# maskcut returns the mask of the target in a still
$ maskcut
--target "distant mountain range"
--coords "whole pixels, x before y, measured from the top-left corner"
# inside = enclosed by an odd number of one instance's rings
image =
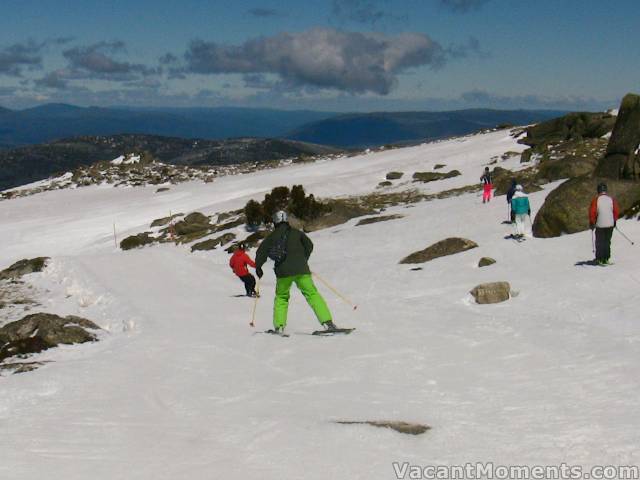
[[[215,140],[239,137],[285,138],[307,142],[350,148],[368,147],[394,143],[426,141],[450,136],[461,135],[503,124],[521,125],[539,122],[563,115],[563,111],[515,111],[479,109],[442,112],[397,112],[338,114],[330,112],[235,108],[163,108],[151,109],[80,107],[63,104],[47,104],[33,108],[16,111],[0,107],[0,147],[5,149],[48,142],[64,138],[91,135],[140,134]]]
[[[238,137],[258,137],[269,138],[286,137],[287,133],[307,123],[334,116],[334,113],[310,111],[293,111],[239,108],[176,108],[154,109],[104,108],[92,107],[86,108],[63,104],[47,104],[38,107],[16,111],[0,107],[0,148],[12,148],[20,146],[43,143],[65,138],[87,135],[142,134],[189,138],[220,139]]]
[[[388,112],[340,115],[309,123],[289,133],[287,138],[303,141],[337,146],[346,148],[367,147],[387,144],[412,143],[468,134],[482,129],[493,128],[500,125],[528,125],[564,115],[567,112],[559,111],[507,110],[472,109],[465,110],[438,112]]]
[[[36,145],[30,145],[8,150],[0,151],[0,190],[11,188],[72,170],[80,166],[93,164],[100,161],[110,161],[125,153],[137,153],[148,152],[155,158],[166,163],[195,166],[212,165],[230,165],[248,162],[260,162],[312,155],[336,153],[340,151],[334,148],[288,140],[244,138],[217,141],[143,135],[113,135],[111,136],[83,136]]]

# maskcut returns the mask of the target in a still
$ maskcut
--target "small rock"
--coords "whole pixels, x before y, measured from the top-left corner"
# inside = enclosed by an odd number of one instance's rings
[[[478,267],[483,267],[491,265],[497,262],[496,261],[496,260],[492,258],[488,257],[482,257],[479,262],[478,265]]]
[[[402,178],[402,177],[404,174],[404,172],[403,172],[391,171],[393,172],[388,172],[386,175],[386,180],[396,180]]]
[[[489,304],[498,303],[506,301],[510,298],[510,284],[507,282],[494,282],[477,285],[473,290],[469,291],[478,304]]]

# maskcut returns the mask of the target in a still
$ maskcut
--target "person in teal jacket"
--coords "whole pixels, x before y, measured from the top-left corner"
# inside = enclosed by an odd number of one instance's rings
[[[531,212],[529,200],[526,194],[524,193],[522,185],[516,185],[514,194],[511,200],[511,208],[514,219],[513,223],[515,228],[514,238],[523,238],[525,234],[525,222],[526,216],[530,216]]]
[[[260,279],[263,274],[262,267],[268,258],[269,252],[276,241],[286,236],[286,256],[284,260],[274,266],[274,271],[277,279],[274,306],[273,324],[275,332],[282,333],[287,323],[288,304],[290,296],[290,288],[294,282],[314,312],[320,324],[328,330],[333,330],[337,329],[332,320],[332,316],[325,301],[318,291],[312,279],[311,272],[308,265],[308,260],[313,250],[313,243],[304,232],[290,226],[286,212],[278,210],[273,217],[275,228],[273,232],[263,240],[256,253],[256,274]]]

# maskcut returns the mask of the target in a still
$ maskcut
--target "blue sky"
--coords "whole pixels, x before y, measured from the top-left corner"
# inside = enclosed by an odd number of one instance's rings
[[[49,102],[63,102],[86,106],[235,106],[348,111],[449,109],[474,107],[515,108],[600,109],[614,106],[625,93],[640,90],[640,2],[633,0],[600,1],[586,0],[330,0],[307,2],[284,0],[216,1],[122,0],[98,1],[86,0],[3,0],[0,21],[0,106],[22,108]]]

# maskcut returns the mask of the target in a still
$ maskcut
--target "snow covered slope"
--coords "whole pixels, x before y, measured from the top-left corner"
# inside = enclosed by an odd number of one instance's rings
[[[249,327],[253,300],[235,297],[244,290],[227,265],[229,256],[221,250],[191,254],[187,246],[162,245],[124,252],[114,247],[113,224],[119,238],[146,230],[153,219],[177,212],[221,212],[242,207],[249,198],[260,198],[274,186],[302,183],[307,191],[321,197],[368,193],[392,170],[406,172],[395,189],[417,188],[409,181],[413,171],[431,171],[436,163],[462,172],[462,176],[416,186],[430,193],[475,183],[493,156],[522,149],[507,132],[501,131],[413,147],[221,178],[210,184],[184,183],[159,196],[153,187],[120,189],[97,187],[50,192],[0,203],[0,267],[24,257],[51,255],[49,268],[28,278],[48,313],[84,315],[106,329],[99,343],[48,350],[36,358],[54,361],[31,373],[0,378],[0,479],[64,478],[69,479],[395,479],[392,462],[426,465],[495,462],[499,464],[640,464],[640,327],[636,318],[640,300],[635,248],[615,233],[613,247],[614,267],[578,267],[574,263],[592,258],[590,233],[517,243],[502,238],[510,232],[504,196],[484,205],[476,194],[389,208],[386,212],[404,215],[402,219],[355,227],[356,221],[310,234],[316,246],[309,265],[359,307],[355,311],[318,282],[338,325],[358,328],[350,337],[319,338],[307,335],[318,326],[300,294],[292,292],[288,330],[292,337],[286,339],[255,333],[270,327],[275,278],[269,267],[261,283],[255,330]],[[410,253],[453,235],[477,241],[479,248],[429,262],[419,272],[397,262]],[[508,280],[518,295],[501,305],[475,305],[467,292],[481,282]],[[411,436],[363,425],[339,425],[340,420],[401,420],[428,424],[433,428],[421,436]],[[638,221],[620,221],[619,226],[629,237],[640,238]],[[535,212],[554,185],[529,197]],[[477,269],[481,256],[495,257],[497,264]],[[516,156],[497,165],[519,169]]]

